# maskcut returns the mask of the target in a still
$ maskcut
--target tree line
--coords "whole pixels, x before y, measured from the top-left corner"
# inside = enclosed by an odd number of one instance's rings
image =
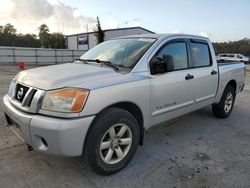
[[[9,23],[3,26],[0,25],[0,46],[6,46],[29,47],[35,47],[40,48],[38,47],[49,48],[57,48],[62,49],[66,47],[65,42],[65,37],[61,32],[51,33],[49,31],[49,27],[45,24],[43,24],[38,28],[39,32],[38,36],[34,34],[22,34],[18,33],[14,26]],[[223,53],[238,53],[242,54],[246,56],[250,56],[250,39],[245,38],[245,39],[237,41],[223,42],[214,42],[213,44],[216,54]],[[100,24],[99,17],[97,17],[97,21],[96,28],[94,29],[98,44],[104,41],[105,33],[102,29]]]
[[[40,48],[38,47],[49,48],[57,48],[62,49],[66,47],[65,44],[65,37],[62,33],[58,32],[54,33],[49,33],[49,29],[47,25],[46,24],[42,24],[39,28],[39,32],[38,36],[34,34],[25,34],[17,33],[17,31],[14,26],[9,23],[3,26],[0,26],[0,46],[5,46],[26,47],[33,47]]]
[[[61,49],[66,48],[65,41],[65,37],[62,33],[58,32],[52,33],[49,32],[49,27],[45,24],[43,24],[38,28],[39,32],[38,36],[34,34],[25,34],[25,35],[18,33],[14,26],[9,23],[3,26],[0,25],[0,46],[5,46],[26,47],[33,47],[40,48],[38,47],[49,48],[54,48]],[[105,34],[106,33],[102,30],[98,15],[97,17],[97,21],[96,28],[94,28],[96,39],[97,37],[97,44],[98,44],[104,41]]]
[[[213,43],[213,44],[216,54],[223,53],[238,53],[242,54],[246,56],[250,56],[250,39],[245,38],[245,39],[237,41],[229,42],[225,42],[217,43],[219,42]]]

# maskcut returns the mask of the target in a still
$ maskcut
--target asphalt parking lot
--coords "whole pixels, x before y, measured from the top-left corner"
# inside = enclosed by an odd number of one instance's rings
[[[129,165],[122,171],[114,175],[107,177],[99,176],[92,172],[81,157],[75,158],[62,158],[49,156],[33,151],[28,151],[26,145],[21,142],[6,126],[2,109],[0,109],[0,187],[76,187],[188,187],[250,187],[250,75],[250,66],[248,66],[246,86],[243,92],[238,95],[235,104],[234,109],[230,117],[226,119],[219,119],[214,117],[211,111],[211,107],[207,107],[164,124],[150,129],[146,133],[143,147],[139,147],[138,151]],[[10,81],[19,70],[16,66],[0,66],[0,103],[2,102],[2,98],[7,91]]]

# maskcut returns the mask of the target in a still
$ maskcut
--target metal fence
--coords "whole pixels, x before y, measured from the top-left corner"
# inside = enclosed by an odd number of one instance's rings
[[[67,63],[72,62],[86,52],[85,50],[78,50],[60,49],[56,49],[36,48],[12,47],[6,47],[0,46],[0,64],[14,64],[20,61],[23,61],[27,64],[52,64]]]

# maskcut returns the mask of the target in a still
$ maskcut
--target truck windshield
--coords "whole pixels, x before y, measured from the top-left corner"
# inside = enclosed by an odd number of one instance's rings
[[[91,49],[79,58],[82,59],[93,59],[93,60],[97,59],[103,61],[107,61],[117,66],[123,67],[126,68],[133,68],[142,56],[149,48],[155,41],[157,39],[151,38],[127,38],[125,39],[116,39],[104,42],[98,45]]]

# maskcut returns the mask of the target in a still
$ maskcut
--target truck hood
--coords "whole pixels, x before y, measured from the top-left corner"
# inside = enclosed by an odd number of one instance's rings
[[[78,85],[83,82],[93,82],[99,80],[104,80],[116,77],[122,74],[117,73],[113,70],[109,68],[91,65],[83,64],[75,64],[69,63],[67,64],[55,65],[37,68],[26,70],[19,73],[16,78],[17,81],[26,85],[34,87],[45,90],[55,89],[70,86],[74,87]]]

